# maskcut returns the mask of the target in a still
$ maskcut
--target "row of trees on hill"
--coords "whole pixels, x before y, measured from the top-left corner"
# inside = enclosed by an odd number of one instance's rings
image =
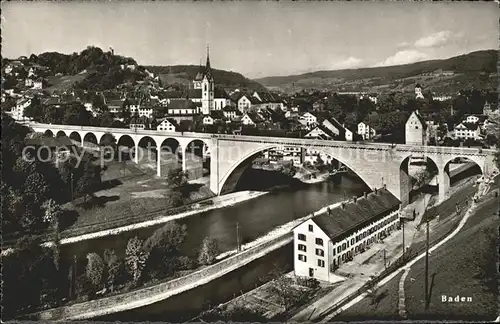
[[[25,140],[29,133],[29,129],[16,123],[9,116],[2,114],[2,181],[2,224],[4,236],[13,233],[20,233],[24,235],[43,232],[52,226],[59,227],[59,222],[65,223],[64,214],[61,210],[60,205],[72,199],[71,192],[77,197],[91,193],[94,188],[99,185],[101,177],[100,167],[94,164],[90,155],[84,154],[81,161],[77,161],[74,157],[60,163],[57,168],[52,162],[42,162],[33,151],[25,150]],[[52,221],[58,223],[54,225]]]
[[[54,74],[60,73],[64,75],[70,75],[77,74],[85,70],[102,68],[116,66],[123,64],[129,64],[138,65],[134,59],[116,55],[111,51],[104,52],[100,47],[89,46],[79,53],[65,54],[54,52],[47,52],[36,55],[31,55],[27,62],[22,62],[25,64],[37,64],[48,67]]]
[[[2,272],[3,278],[2,293],[3,318],[11,318],[20,312],[25,313],[33,311],[35,307],[46,304],[51,305],[62,297],[67,287],[67,272],[64,272],[59,255],[59,245],[60,231],[75,220],[76,214],[61,206],[73,198],[90,194],[101,182],[100,166],[94,164],[89,155],[83,155],[79,165],[73,158],[60,163],[57,168],[53,161],[43,162],[31,151],[25,150],[25,141],[28,136],[42,137],[42,134],[31,134],[29,129],[16,123],[8,116],[2,113],[2,148],[1,152],[2,170],[2,198],[1,202],[3,241],[14,249],[11,253],[2,257]],[[39,246],[43,238],[45,240],[52,240],[56,243],[50,247]]]

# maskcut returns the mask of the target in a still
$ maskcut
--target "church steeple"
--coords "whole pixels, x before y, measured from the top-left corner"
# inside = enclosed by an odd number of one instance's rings
[[[207,55],[206,64],[206,68],[207,70],[211,69],[210,65],[209,50],[209,45],[207,45]]]

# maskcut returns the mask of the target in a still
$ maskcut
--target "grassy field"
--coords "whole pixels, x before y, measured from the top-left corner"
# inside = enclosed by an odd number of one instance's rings
[[[493,214],[498,211],[498,201],[493,198],[480,206],[467,222],[462,230],[449,242],[444,246],[431,254],[429,262],[429,279],[431,298],[429,309],[425,312],[424,303],[424,271],[425,263],[423,259],[415,264],[412,268],[405,284],[406,305],[409,318],[413,320],[423,320],[427,319],[440,320],[461,320],[486,321],[496,318],[498,310],[498,287],[496,267],[497,235],[497,230],[500,223],[498,216]],[[465,297],[472,297],[472,302],[448,303],[442,302],[442,295],[454,297],[458,295]]]
[[[434,220],[439,214],[439,222],[434,221],[430,223],[429,239],[431,245],[440,240],[456,228],[471,203],[471,200],[477,190],[477,188],[472,181],[456,191],[453,196],[439,205],[431,208],[427,210],[422,219],[418,232],[415,233],[415,237],[410,249],[412,251],[418,251],[425,247],[425,225],[424,221],[426,217],[431,220]],[[459,207],[459,213],[456,213],[456,203]]]
[[[72,88],[74,84],[85,79],[88,74],[87,72],[85,72],[78,74],[74,75],[58,76],[52,76],[48,78],[49,85],[51,85],[45,90],[52,91],[59,91],[68,90]]]
[[[68,203],[65,208],[73,210],[79,213],[76,222],[63,232],[63,235],[77,231],[90,232],[134,223],[151,219],[171,208],[169,197],[172,191],[165,179],[155,177],[150,171],[139,168],[131,162],[126,164],[118,163],[107,164],[107,170],[102,174],[103,185],[102,189],[94,193],[95,197],[90,205]],[[208,188],[199,184],[192,184],[188,189],[190,193],[183,203],[187,204],[214,196]]]
[[[377,290],[375,298],[366,297],[351,307],[343,311],[332,319],[332,321],[361,321],[368,320],[372,321],[379,320],[396,320],[400,319],[398,313],[398,287],[399,281],[402,275],[402,271],[401,273],[381,287]]]

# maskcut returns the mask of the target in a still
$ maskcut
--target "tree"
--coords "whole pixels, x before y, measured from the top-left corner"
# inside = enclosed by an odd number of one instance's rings
[[[106,282],[107,286],[113,291],[114,287],[119,275],[121,267],[121,262],[119,258],[117,256],[114,250],[110,249],[106,249],[104,252],[104,260],[106,267],[106,271],[107,275]]]
[[[125,100],[122,104],[122,108],[119,117],[123,119],[124,123],[127,124],[130,122],[131,114],[129,103],[129,102],[126,98]]]
[[[182,171],[182,169],[179,168],[175,169],[170,169],[167,175],[167,181],[170,185],[174,187],[178,187],[183,185],[187,183],[187,172]]]
[[[102,127],[112,127],[114,122],[114,118],[112,113],[108,111],[106,111],[99,115],[98,114],[99,126]]]
[[[181,246],[187,235],[186,225],[181,225],[174,221],[172,221],[157,229],[144,243],[144,249],[150,256],[147,263],[150,273],[157,274],[161,276],[165,276],[169,275],[176,270],[176,258],[178,257]]]
[[[494,158],[495,164],[498,170],[499,169],[500,171],[500,147],[497,147],[497,148],[494,154]]]
[[[101,284],[103,279],[104,267],[104,263],[100,256],[96,253],[92,252],[87,254],[87,258],[86,275],[89,280],[95,288],[99,288]]]
[[[270,321],[264,315],[262,311],[253,309],[238,305],[232,306],[224,306],[209,310],[200,314],[200,319],[206,322],[225,322],[234,323],[241,322],[264,323]]]
[[[91,115],[89,111],[80,103],[74,103],[67,106],[64,112],[62,119],[62,123],[65,125],[77,125],[86,126],[90,125]]]
[[[128,241],[125,253],[125,264],[127,272],[132,276],[134,284],[138,283],[144,269],[147,261],[149,257],[149,253],[143,249],[143,242],[136,236]]]
[[[43,221],[46,223],[53,224],[60,221],[59,220],[59,219],[62,213],[62,210],[60,205],[56,203],[53,199],[48,199],[43,203],[42,208],[43,208],[45,212],[43,217]]]
[[[297,290],[293,285],[293,281],[290,277],[285,275],[286,271],[275,264],[273,268],[268,275],[263,281],[271,281],[270,289],[271,293],[279,297],[280,303],[284,310],[284,311],[288,311],[297,301],[299,292]]]
[[[206,237],[203,241],[202,246],[199,253],[198,260],[199,264],[205,265],[209,265],[214,263],[218,254],[218,243],[216,239]]]
[[[101,170],[100,166],[93,163],[89,154],[85,154],[82,158],[80,165],[74,172],[76,173],[76,182],[75,191],[76,195],[81,196],[86,196],[92,193],[96,186],[101,183]]]
[[[30,105],[24,109],[24,115],[29,118],[32,118],[37,121],[41,120],[41,119],[43,115],[43,107],[41,103],[39,98],[35,96],[31,101]]]

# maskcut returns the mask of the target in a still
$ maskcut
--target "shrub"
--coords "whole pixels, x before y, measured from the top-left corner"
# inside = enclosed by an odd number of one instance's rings
[[[92,285],[96,288],[98,288],[102,282],[104,270],[104,265],[103,261],[99,255],[95,253],[87,253],[87,258],[86,275]]]
[[[203,265],[208,265],[214,263],[218,254],[218,244],[216,240],[215,239],[206,237],[203,241],[198,258],[198,262]]]

